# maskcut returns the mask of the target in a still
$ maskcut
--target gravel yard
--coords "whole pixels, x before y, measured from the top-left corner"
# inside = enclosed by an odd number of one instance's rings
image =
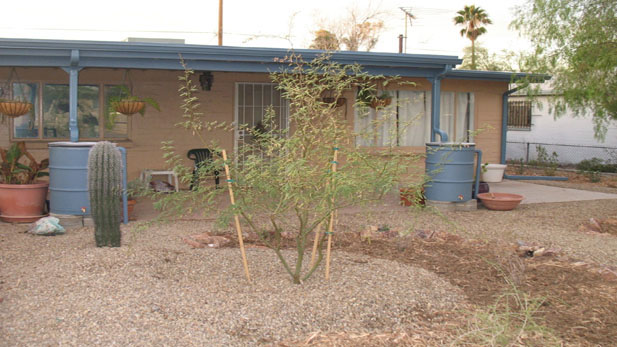
[[[617,305],[606,299],[617,294],[617,285],[612,275],[569,265],[578,260],[602,266],[617,267],[617,235],[579,232],[579,226],[592,218],[617,217],[617,200],[605,200],[521,205],[514,211],[505,212],[485,210],[442,214],[399,207],[396,196],[389,196],[385,201],[364,210],[355,208],[340,212],[335,238],[330,282],[323,280],[323,267],[306,283],[294,286],[272,252],[248,241],[248,260],[254,284],[246,284],[238,248],[193,249],[182,241],[183,237],[213,230],[211,220],[186,220],[137,228],[135,222],[123,228],[123,246],[119,248],[95,248],[91,228],[72,229],[62,236],[44,237],[26,234],[27,225],[0,224],[0,345],[180,345],[236,346],[285,343],[338,344],[391,345],[397,343],[435,345],[450,341],[459,331],[451,328],[465,322],[465,312],[494,303],[506,284],[489,262],[514,255],[513,246],[518,241],[561,249],[559,258],[525,259],[526,271],[521,287],[531,293],[549,298],[550,305],[543,314],[549,326],[568,342],[576,345],[589,343],[602,345],[617,337]],[[358,237],[358,231],[386,224],[402,236],[370,244]],[[414,236],[420,231],[425,234],[440,233],[433,241]],[[141,210],[140,220],[152,216]],[[235,233],[232,228],[220,232]]]
[[[207,249],[192,249],[181,241],[181,237],[205,227],[201,222],[181,222],[135,232],[125,230],[123,248],[94,248],[93,231],[87,228],[72,230],[65,235],[52,237],[38,237],[23,233],[25,226],[1,225],[0,288],[0,312],[2,345],[175,345],[251,345],[304,336],[315,331],[328,332],[344,331],[377,332],[403,329],[413,325],[417,315],[456,310],[466,305],[461,291],[433,273],[397,262],[342,252],[334,252],[330,282],[325,282],[322,271],[304,285],[293,285],[271,250],[250,247],[247,251],[254,284],[246,285],[238,248]]]

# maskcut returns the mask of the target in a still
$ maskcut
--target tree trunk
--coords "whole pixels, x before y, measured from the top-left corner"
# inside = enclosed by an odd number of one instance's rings
[[[472,53],[471,56],[472,61],[471,64],[471,68],[472,70],[476,70],[475,53],[475,40],[472,39],[471,42]]]

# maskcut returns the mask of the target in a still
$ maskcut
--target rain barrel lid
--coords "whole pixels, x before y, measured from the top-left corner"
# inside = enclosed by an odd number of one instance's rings
[[[435,146],[454,147],[471,147],[475,146],[475,143],[462,142],[445,142],[447,143],[439,142],[429,142],[425,144],[428,146]]]
[[[53,142],[48,144],[49,147],[90,147],[94,146],[97,142],[70,142],[66,141],[68,142]]]

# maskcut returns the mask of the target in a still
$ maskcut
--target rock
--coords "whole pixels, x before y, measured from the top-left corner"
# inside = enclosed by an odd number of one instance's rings
[[[435,232],[434,231],[430,231],[418,229],[418,230],[415,231],[415,236],[422,239],[431,239],[433,236]]]
[[[590,218],[589,222],[588,227],[591,231],[600,232],[602,232],[602,228],[599,222],[594,218]]]
[[[205,244],[200,243],[191,239],[187,237],[188,238],[182,238],[183,241],[193,248],[204,248],[205,246]]]
[[[224,236],[214,236],[206,232],[201,234],[192,235],[183,239],[183,241],[189,245],[194,248],[203,248],[206,246],[213,248],[219,248],[226,245],[232,241],[230,239]]]

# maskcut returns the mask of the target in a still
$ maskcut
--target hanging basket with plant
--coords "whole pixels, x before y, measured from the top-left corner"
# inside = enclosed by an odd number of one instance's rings
[[[16,100],[12,100],[0,99],[0,113],[7,116],[12,117],[18,117],[27,114],[31,111],[33,107],[32,103],[24,101]]]
[[[8,78],[4,86],[0,88],[0,114],[11,117],[18,117],[29,113],[33,108],[33,104],[30,102],[22,98],[24,94],[21,89],[22,85],[15,69],[16,68],[12,68]],[[13,89],[14,84],[19,90],[18,96],[15,95],[15,91]],[[14,83],[14,78],[16,82]]]
[[[392,97],[387,91],[383,91],[379,93],[374,89],[368,88],[358,90],[357,98],[357,102],[366,107],[370,107],[374,109],[378,109],[386,107],[390,105],[392,101]]]
[[[159,104],[154,99],[147,97],[144,98],[133,95],[130,89],[125,86],[119,86],[120,91],[117,95],[110,97],[110,104],[111,112],[117,112],[129,116],[138,113],[144,116],[147,104],[160,112]]]
[[[117,118],[120,114],[128,116],[138,113],[144,116],[146,111],[146,107],[149,106],[160,112],[160,107],[156,100],[148,97],[141,97],[133,95],[132,90],[132,85],[129,78],[128,85],[129,83],[130,88],[124,85],[116,86],[114,91],[109,98],[109,105],[105,117],[105,125],[107,129],[113,129]]]

